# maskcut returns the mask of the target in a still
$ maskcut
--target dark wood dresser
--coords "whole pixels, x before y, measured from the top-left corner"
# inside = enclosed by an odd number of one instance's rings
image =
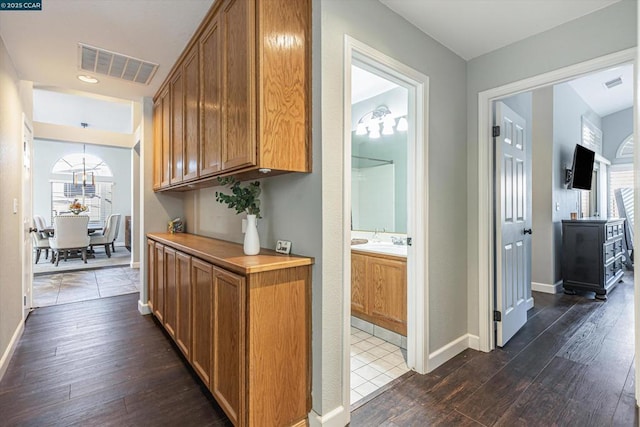
[[[575,290],[594,291],[598,299],[606,299],[606,295],[621,279],[623,275],[623,253],[624,219],[613,218],[609,219],[595,218],[582,218],[582,219],[562,221],[562,251],[563,285],[566,293],[575,293]]]

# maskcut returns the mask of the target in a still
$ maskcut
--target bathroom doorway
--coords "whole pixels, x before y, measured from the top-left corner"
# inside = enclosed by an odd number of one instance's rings
[[[366,46],[348,37],[345,65],[345,217],[349,222],[345,227],[345,271],[346,331],[351,405],[366,401],[380,389],[410,370],[427,373],[427,281],[426,232],[427,216],[426,105],[428,78]]]

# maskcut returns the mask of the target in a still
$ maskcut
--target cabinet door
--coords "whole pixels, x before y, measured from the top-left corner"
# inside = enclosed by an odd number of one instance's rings
[[[200,147],[199,171],[200,177],[218,173],[221,169],[222,119],[222,81],[223,57],[221,47],[221,34],[218,15],[216,15],[208,25],[199,41],[200,59],[202,66],[202,75],[200,76],[201,98]]]
[[[256,164],[256,152],[255,69],[255,2],[240,0],[227,0],[222,9],[223,51],[225,53],[223,79],[223,99],[224,107],[223,111],[224,135],[222,142],[222,170],[229,170]]]
[[[406,262],[374,257],[369,257],[368,261],[367,272],[369,284],[368,306],[370,315],[378,319],[377,323],[381,326],[406,336],[407,301],[406,280]]]
[[[162,139],[161,174],[161,180],[160,187],[165,188],[170,185],[171,163],[171,107],[170,102],[169,89],[167,88],[160,94],[162,117],[162,133],[161,141]]]
[[[245,412],[245,325],[245,279],[229,272],[214,267],[214,282],[213,359],[212,393],[234,425],[244,425],[242,418]]]
[[[367,297],[366,268],[367,262],[366,264],[367,257],[359,254],[351,254],[351,306],[352,312],[356,313],[368,314],[367,303]]]
[[[175,340],[176,338],[177,316],[177,291],[176,268],[176,250],[165,246],[164,252],[165,284],[165,297],[164,320],[164,324],[165,328],[171,337]]]
[[[182,182],[183,178],[183,145],[184,133],[183,123],[184,119],[183,115],[184,111],[184,80],[180,68],[173,77],[170,83],[171,97],[170,106],[171,104],[171,152],[170,184],[176,184]]]
[[[153,141],[154,145],[153,152],[154,159],[153,164],[153,189],[155,190],[160,189],[162,181],[163,162],[162,151],[163,148],[162,143],[163,131],[162,112],[162,98],[158,98],[154,104],[153,109]]]
[[[176,252],[176,274],[177,296],[177,316],[176,339],[176,343],[187,359],[190,360],[191,342],[191,282],[190,278],[191,270],[191,257],[181,252]]]
[[[198,118],[199,112],[199,58],[197,46],[195,46],[186,57],[183,70],[184,80],[184,138],[183,171],[183,180],[190,180],[198,177],[199,122]]]
[[[148,303],[151,313],[154,313],[154,307],[156,303],[157,299],[156,269],[157,268],[155,260],[155,241],[148,239],[147,242],[147,272],[148,294]]]
[[[213,268],[211,264],[193,258],[191,263],[192,297],[192,347],[191,352],[193,368],[207,386],[212,390],[211,381],[212,358],[213,326],[212,322],[213,316],[212,310],[213,306],[213,289],[214,284],[213,275]]]
[[[161,323],[164,323],[164,312],[165,290],[165,278],[164,245],[160,244],[156,242],[154,246],[155,248],[155,267],[154,271],[155,281],[155,289],[154,314]]]

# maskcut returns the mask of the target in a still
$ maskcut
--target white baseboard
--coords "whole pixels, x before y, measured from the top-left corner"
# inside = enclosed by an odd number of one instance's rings
[[[340,406],[322,416],[312,410],[309,414],[309,427],[343,427],[350,423],[350,411],[348,407],[345,411],[345,406]]]
[[[132,268],[139,269],[140,267],[140,262],[131,262],[130,264],[130,268]]]
[[[148,304],[144,304],[143,302],[139,300],[138,303],[138,312],[139,310],[140,314],[145,315],[151,314],[151,311]]]
[[[468,347],[474,350],[479,351],[480,351],[480,341],[479,336],[468,334],[467,333],[468,339]]]
[[[25,321],[21,320],[18,325],[5,351],[0,360],[0,379],[1,381],[8,367],[10,361],[15,351],[18,342],[24,330],[24,322]]]
[[[429,361],[428,368],[430,372],[443,364],[464,350],[471,347],[471,337],[473,337],[474,344],[479,348],[479,338],[469,334],[465,334],[435,351],[429,355]]]
[[[532,291],[542,292],[543,293],[556,294],[562,292],[562,282],[561,280],[552,285],[548,284],[533,282],[531,283],[531,287]]]

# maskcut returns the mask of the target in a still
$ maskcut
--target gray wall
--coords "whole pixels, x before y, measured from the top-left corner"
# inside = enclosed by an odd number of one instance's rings
[[[467,167],[468,187],[467,200],[468,308],[468,332],[475,335],[479,333],[478,316],[479,237],[476,223],[479,206],[477,185],[478,177],[478,94],[483,91],[504,85],[608,54],[637,46],[637,3],[632,0],[623,0],[610,6],[552,29],[471,60],[467,64]]]
[[[532,124],[533,157],[532,166],[532,227],[534,231],[532,238],[532,281],[540,284],[553,285],[555,281],[555,255],[553,215],[554,208],[553,195],[553,106],[553,87],[549,86],[532,92],[533,117]]]
[[[321,1],[322,25],[322,80],[323,212],[323,259],[327,272],[323,277],[325,290],[333,297],[326,301],[334,307],[324,310],[324,318],[334,317],[336,321],[326,325],[324,332],[339,335],[343,318],[343,295],[342,282],[349,273],[342,267],[342,238],[345,233],[342,206],[344,134],[343,124],[344,108],[344,60],[343,56],[344,36],[348,35],[429,76],[429,116],[425,117],[429,132],[429,175],[427,184],[429,191],[429,285],[429,328],[431,352],[466,334],[466,287],[465,250],[467,240],[465,227],[466,215],[466,161],[465,148],[466,98],[464,88],[466,62],[378,2],[365,0],[348,1]],[[322,391],[325,410],[337,407],[342,399],[336,375],[341,367],[341,346],[337,346],[331,353],[332,366],[326,365],[322,381],[325,385]]]
[[[81,153],[83,149],[82,144],[66,142],[44,140],[36,139],[34,143],[33,164],[34,168],[33,179],[33,213],[44,217],[49,224],[51,220],[51,170],[57,161],[68,154]],[[120,232],[116,242],[124,243],[124,218],[132,213],[132,176],[131,149],[87,144],[86,153],[100,158],[109,166],[113,175],[113,194],[112,213],[121,213]]]
[[[566,189],[565,178],[565,169],[571,168],[575,146],[582,141],[582,116],[584,116],[595,125],[601,129],[601,119],[583,100],[568,83],[554,85],[553,110],[553,153],[552,162],[553,192],[553,204],[559,204],[560,210],[553,208],[553,216],[554,268],[554,283],[562,279],[561,261],[562,257],[562,219],[570,219],[570,212],[579,212],[581,190]]]
[[[22,113],[26,113],[27,120],[31,122],[31,98],[21,88],[16,71],[1,38],[0,39],[0,183],[0,237],[0,260],[0,301],[2,305],[0,309],[0,360],[7,356],[11,340],[22,321],[22,238],[23,234],[22,217],[30,214],[22,211],[22,138],[23,124]],[[18,203],[18,213],[13,213],[14,198]],[[6,364],[0,367],[0,378],[3,373]]]
[[[605,116],[602,118],[603,144],[603,156],[609,160],[613,164],[617,164],[632,163],[634,158],[616,159],[616,153],[621,143],[633,133],[633,107]]]

